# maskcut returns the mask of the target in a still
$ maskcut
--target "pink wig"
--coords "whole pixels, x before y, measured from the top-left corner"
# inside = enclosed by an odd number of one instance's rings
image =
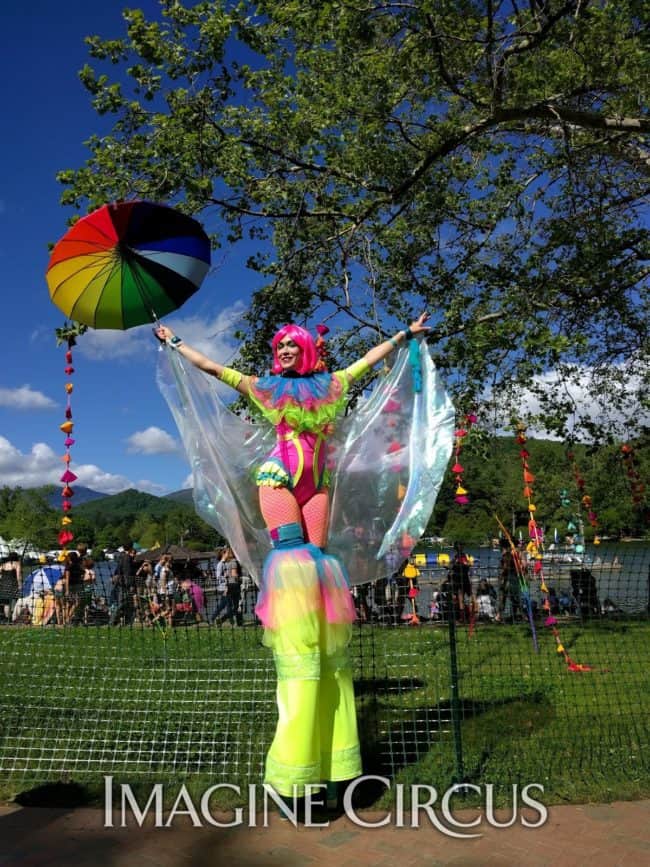
[[[296,324],[289,324],[282,327],[272,339],[273,363],[271,370],[275,374],[281,373],[283,369],[277,358],[277,344],[286,337],[292,339],[301,350],[295,370],[298,374],[302,375],[313,372],[319,360],[318,352],[312,335],[306,330]]]

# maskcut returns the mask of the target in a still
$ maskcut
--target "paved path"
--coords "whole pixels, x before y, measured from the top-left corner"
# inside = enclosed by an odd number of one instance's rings
[[[549,808],[548,820],[542,828],[526,829],[518,823],[507,829],[494,829],[482,818],[477,839],[453,840],[425,820],[420,828],[390,826],[371,829],[360,828],[345,816],[334,819],[327,828],[295,827],[272,814],[268,827],[193,828],[186,817],[176,817],[172,828],[156,829],[147,821],[145,827],[103,828],[104,811],[89,808],[73,809],[0,806],[0,866],[21,867],[109,867],[176,867],[226,865],[233,867],[286,867],[388,865],[527,865],[631,867],[650,864],[650,801],[595,805],[557,806]],[[468,822],[479,815],[474,811],[456,812],[456,819]],[[381,820],[384,814],[363,812],[359,816],[368,822]]]

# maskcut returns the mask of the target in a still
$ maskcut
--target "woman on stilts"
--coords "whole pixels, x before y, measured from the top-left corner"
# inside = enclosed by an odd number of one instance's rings
[[[336,784],[362,774],[351,668],[347,650],[355,614],[349,578],[341,558],[326,551],[331,516],[330,483],[327,449],[338,419],[346,408],[350,386],[398,348],[428,331],[426,313],[344,370],[327,373],[312,335],[298,325],[286,325],[272,340],[273,363],[271,376],[251,377],[219,364],[184,343],[166,325],[157,328],[157,337],[193,366],[237,390],[275,430],[276,445],[258,462],[255,475],[259,509],[273,546],[264,561],[256,614],[264,625],[264,643],[272,649],[277,673],[278,724],[266,761],[265,781],[284,797],[302,796],[306,784],[328,783],[328,803],[336,794]],[[187,443],[187,407],[198,417],[197,400],[170,395],[170,387],[163,388]],[[451,449],[451,422],[441,425],[444,433],[440,464],[443,469]],[[178,368],[174,387],[179,394],[189,387]],[[194,465],[203,467],[206,461],[195,456]],[[187,401],[182,414],[178,409],[178,400]],[[242,515],[244,531],[253,533]],[[236,541],[229,538],[238,557]]]

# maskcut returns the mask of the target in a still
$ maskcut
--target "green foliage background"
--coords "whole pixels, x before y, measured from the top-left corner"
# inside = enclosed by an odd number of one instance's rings
[[[110,134],[89,136],[87,164],[60,172],[64,203],[81,212],[114,199],[139,197],[168,202],[203,219],[216,247],[251,241],[246,253],[255,291],[243,330],[242,365],[260,371],[268,340],[279,323],[330,320],[336,327],[331,349],[339,365],[426,308],[433,312],[432,353],[462,411],[475,402],[506,412],[522,412],[521,388],[534,391],[539,405],[529,412],[553,432],[642,434],[648,423],[650,238],[647,231],[650,152],[647,0],[552,0],[522,4],[506,0],[423,0],[417,3],[275,0],[184,3],[160,0],[159,15],[128,8],[118,37],[88,36],[90,61],[79,74],[98,114],[111,118]],[[576,406],[577,390],[588,396]]]

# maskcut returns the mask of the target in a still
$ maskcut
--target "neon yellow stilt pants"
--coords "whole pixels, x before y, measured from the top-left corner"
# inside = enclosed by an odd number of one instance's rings
[[[273,630],[273,636],[266,635],[265,642],[273,647],[278,680],[277,699],[279,717],[275,736],[267,756],[265,781],[283,796],[303,795],[305,784],[349,780],[362,773],[352,676],[347,647],[351,631],[349,624],[329,624],[319,615],[320,639],[318,648],[305,648],[306,652],[296,653],[295,635],[291,628]]]

